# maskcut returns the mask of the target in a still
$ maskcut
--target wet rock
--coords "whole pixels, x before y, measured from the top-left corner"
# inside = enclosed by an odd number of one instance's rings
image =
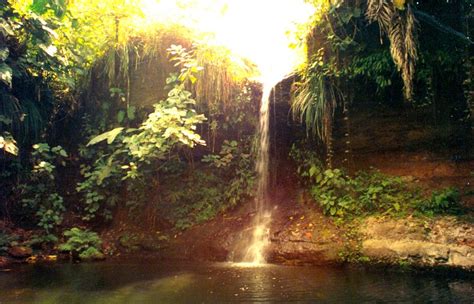
[[[4,256],[0,256],[0,269],[4,269],[10,267],[12,265],[13,261],[9,258]]]
[[[474,248],[466,246],[457,246],[453,248],[452,247],[449,256],[448,264],[454,266],[470,269],[474,269]]]
[[[455,218],[448,218],[442,218],[429,222],[416,219],[380,219],[370,218],[363,223],[361,230],[364,234],[365,238],[362,242],[362,254],[374,260],[392,263],[396,263],[402,260],[416,265],[425,266],[448,266],[474,270],[474,248],[469,245],[473,242],[474,236],[474,224],[458,223]]]
[[[421,262],[425,264],[434,265],[440,263],[446,263],[449,258],[449,246],[427,242],[411,240],[403,240],[399,241],[389,240],[372,240],[366,240],[362,243],[363,249],[363,254],[370,257],[378,257],[376,258],[389,261],[402,259],[403,260],[410,260],[413,262]]]
[[[106,257],[103,253],[98,251],[92,254],[86,255],[88,256],[81,255],[79,256],[81,261],[102,261],[106,259]]]
[[[140,242],[138,238],[138,236],[131,234],[126,233],[120,237],[118,241],[120,246],[126,250],[128,252],[135,252],[140,250]]]
[[[151,236],[147,236],[141,239],[140,240],[139,245],[143,250],[148,251],[156,251],[160,250],[163,246],[159,239]]]
[[[152,251],[158,251],[166,246],[167,240],[168,242],[168,237],[163,235],[142,235],[130,233],[124,233],[119,239],[119,245],[123,248],[128,252],[136,252],[142,250],[154,252]]]
[[[338,254],[343,248],[336,244],[320,244],[309,242],[304,242],[286,241],[270,245],[269,254],[267,258],[268,262],[287,265],[326,265],[335,263],[339,261]]]
[[[33,252],[31,248],[24,246],[13,246],[8,249],[8,254],[13,257],[16,258],[23,259],[21,258],[26,258],[32,255]]]

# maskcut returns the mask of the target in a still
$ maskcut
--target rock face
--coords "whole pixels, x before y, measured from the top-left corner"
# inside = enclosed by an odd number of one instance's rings
[[[343,231],[334,225],[332,220],[313,210],[303,210],[293,201],[289,206],[280,205],[279,210],[274,210],[270,230],[270,243],[266,251],[266,260],[271,263],[290,265],[323,265],[339,263],[339,253],[344,249]],[[169,248],[160,251],[164,258],[176,258],[188,260],[211,261],[230,261],[237,262],[241,261],[242,254],[249,245],[248,230],[252,228],[254,213],[244,213],[237,216],[231,216],[220,217],[213,221],[192,228],[171,240]]]
[[[398,176],[409,176],[420,182],[433,188],[451,187],[455,186],[463,192],[471,189],[474,182],[474,176],[470,173],[474,167],[474,150],[468,146],[473,143],[474,133],[466,133],[470,128],[454,121],[448,122],[453,112],[449,111],[443,113],[447,122],[440,128],[440,122],[433,119],[431,111],[420,109],[399,109],[384,107],[379,107],[374,104],[359,104],[355,103],[350,112],[350,146],[346,144],[345,133],[345,123],[341,116],[335,123],[334,137],[335,161],[336,165],[344,165],[344,159],[350,158],[350,167],[355,171],[376,168],[386,174]],[[345,151],[349,149],[351,151],[350,155],[346,155]]]
[[[345,261],[363,261],[380,262],[388,264],[408,264],[420,266],[444,266],[474,270],[474,224],[461,222],[452,217],[425,220],[417,218],[396,219],[383,217],[372,217],[351,223],[336,225],[332,219],[323,215],[320,211],[312,207],[295,203],[281,208],[274,213],[270,229],[270,243],[267,249],[266,259],[270,263],[289,265],[323,265],[341,263]],[[252,215],[223,217],[193,228],[170,240],[169,247],[159,251],[163,258],[206,261],[239,261],[238,249],[249,245],[248,240],[242,237],[252,224]]]
[[[333,244],[323,244],[316,242],[308,242],[304,241],[300,242],[290,241],[285,242],[272,243],[269,249],[269,255],[267,258],[267,262],[286,265],[323,265],[338,263],[338,255],[342,248]]]
[[[474,270],[474,226],[471,224],[458,222],[453,218],[445,218],[434,220],[429,222],[411,219],[396,220],[392,219],[382,219],[369,218],[362,224],[361,231],[364,235],[364,239],[362,243],[362,253],[371,259],[391,263],[406,262],[412,264],[424,266],[447,266],[456,267]]]
[[[31,248],[24,246],[14,246],[8,249],[8,254],[13,257],[21,259],[26,258],[32,255],[33,252]]]
[[[339,254],[344,248],[343,231],[334,225],[332,220],[319,213],[308,210],[299,210],[295,210],[288,216],[276,216],[272,224],[272,231],[276,231],[271,236],[271,243],[268,249],[268,254],[267,261],[273,263],[289,265],[303,265],[307,264],[316,265],[322,265],[333,264],[339,262]]]

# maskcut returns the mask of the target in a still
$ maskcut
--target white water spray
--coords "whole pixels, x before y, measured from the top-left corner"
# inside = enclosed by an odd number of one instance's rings
[[[257,190],[255,202],[256,215],[253,224],[253,230],[250,243],[243,258],[243,262],[253,265],[265,264],[265,250],[269,243],[269,227],[271,220],[271,212],[269,209],[268,195],[269,185],[269,147],[270,143],[269,132],[269,112],[270,97],[273,85],[269,82],[263,84],[263,91],[260,112],[258,136],[259,140],[257,162],[256,161],[257,183]]]

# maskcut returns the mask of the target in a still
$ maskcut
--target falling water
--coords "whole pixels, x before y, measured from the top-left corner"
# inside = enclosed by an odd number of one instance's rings
[[[271,213],[268,204],[269,170],[269,110],[270,96],[273,86],[264,83],[260,112],[260,118],[258,134],[259,142],[258,149],[258,153],[256,165],[257,179],[257,192],[255,201],[256,215],[253,224],[253,228],[252,235],[250,239],[250,243],[243,258],[243,262],[257,265],[265,263],[265,250],[269,242],[269,226],[271,219]]]

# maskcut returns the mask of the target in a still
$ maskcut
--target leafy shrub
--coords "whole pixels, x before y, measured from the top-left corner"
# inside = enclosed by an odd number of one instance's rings
[[[63,197],[57,193],[57,188],[55,179],[56,167],[59,165],[65,166],[65,158],[68,156],[66,152],[60,145],[52,148],[46,143],[34,144],[31,156],[33,164],[28,180],[19,186],[22,198],[21,201],[24,207],[28,208],[33,214],[34,219],[39,227],[44,229],[48,233],[57,225],[62,222],[62,215],[65,210]]]
[[[169,90],[167,98],[154,104],[154,110],[141,124],[138,128],[130,128],[118,127],[93,137],[86,146],[93,146],[102,142],[107,142],[107,146],[100,149],[93,163],[82,167],[84,180],[77,185],[77,191],[84,194],[84,219],[89,220],[100,214],[104,215],[106,219],[111,217],[110,209],[115,205],[122,193],[118,193],[109,189],[126,189],[128,206],[135,208],[146,200],[147,187],[158,171],[166,165],[170,160],[172,152],[183,147],[192,147],[205,144],[200,135],[195,132],[196,126],[204,121],[205,117],[194,110],[195,101],[191,93],[186,89],[186,85],[195,81],[195,75],[199,70],[197,64],[189,52],[179,46],[173,46],[168,50],[172,56],[172,60],[182,67],[179,74],[172,73],[166,80]]]
[[[165,209],[165,212],[178,229],[184,230],[192,226],[206,221],[212,218],[219,212],[224,210],[230,206],[226,202],[226,197],[225,188],[226,184],[224,180],[215,174],[203,168],[203,170],[195,170],[185,178],[181,175],[176,176],[170,184],[166,184],[166,189],[160,198],[161,208]]]
[[[27,241],[28,246],[35,247],[39,247],[47,245],[53,245],[58,243],[58,237],[52,234],[40,234],[38,235],[34,235],[30,238],[28,242]]]
[[[421,201],[416,206],[417,210],[423,213],[428,215],[441,214],[456,214],[461,212],[460,199],[460,194],[458,190],[454,188],[447,188],[442,190],[433,192],[430,200]]]
[[[233,140],[232,141],[224,140],[219,154],[212,154],[204,156],[202,161],[211,165],[209,166],[219,169],[218,173],[227,180],[227,185],[225,190],[224,199],[230,206],[234,206],[241,201],[252,196],[254,191],[253,187],[255,178],[255,173],[253,169],[253,163],[248,142],[242,141],[240,145],[237,141]]]
[[[233,160],[237,157],[238,147],[238,142],[234,140],[230,141],[224,140],[219,154],[210,154],[203,157],[202,162],[209,163],[213,166],[217,168],[222,168],[231,167]]]
[[[18,236],[10,234],[2,230],[1,232],[0,230],[0,253],[7,251],[10,246],[11,243],[18,240]]]
[[[249,152],[250,148],[249,142],[240,142],[234,141],[224,141],[220,153],[203,156],[202,162],[207,166],[202,166],[195,170],[176,173],[172,176],[168,175],[166,182],[162,186],[164,190],[159,199],[160,203],[159,207],[177,229],[184,230],[196,224],[210,220],[218,214],[253,196],[254,173],[252,159]]]
[[[107,155],[96,155],[97,158],[92,165],[82,164],[81,167],[81,173],[84,178],[82,181],[77,184],[76,191],[83,194],[83,206],[84,210],[83,219],[89,221],[93,219],[98,215],[103,216],[106,220],[110,220],[112,216],[111,210],[116,204],[119,199],[120,193],[118,193],[113,189],[121,188],[121,175],[118,166],[111,164],[107,159]]]
[[[99,259],[103,258],[103,254],[99,249],[102,242],[100,238],[97,233],[90,231],[74,227],[69,230],[66,230],[63,234],[67,239],[66,243],[60,244],[58,248],[62,251],[66,251],[70,252],[73,256],[78,257],[82,260],[93,259]]]

